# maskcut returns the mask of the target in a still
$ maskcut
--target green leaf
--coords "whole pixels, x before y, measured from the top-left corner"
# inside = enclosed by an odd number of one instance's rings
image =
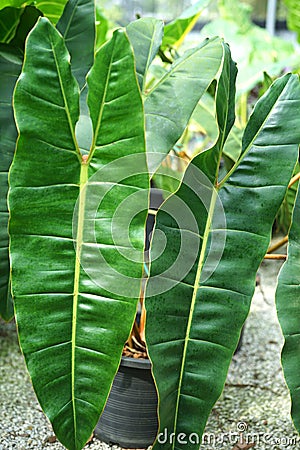
[[[244,130],[236,125],[234,125],[223,148],[223,156],[227,157],[229,161],[230,165],[237,161],[241,153],[242,141],[243,132]]]
[[[278,284],[276,294],[276,301],[277,313],[284,337],[285,342],[282,351],[282,364],[287,385],[290,391],[292,402],[292,418],[296,428],[300,432],[300,408],[299,375],[300,365],[299,352],[300,336],[299,332],[300,326],[299,308],[300,304],[300,269],[299,265],[300,257],[300,196],[298,187],[298,193],[293,213],[292,223],[289,235],[288,252],[287,260],[281,269],[278,279]]]
[[[11,106],[14,84],[21,70],[22,56],[17,49],[23,51],[28,33],[33,27],[41,13],[33,6],[27,6],[18,10],[20,14],[14,37],[8,46],[1,46],[1,77],[2,81],[1,90],[1,135],[0,140],[5,157],[2,159],[1,170],[2,181],[1,186],[3,203],[2,210],[3,216],[1,221],[2,245],[3,256],[1,260],[2,264],[1,273],[3,277],[2,285],[0,313],[7,321],[13,316],[13,308],[9,291],[9,260],[7,252],[8,241],[7,230],[7,207],[5,207],[8,187],[7,182],[7,175],[13,156],[17,134]],[[75,1],[71,0],[66,7],[59,24],[60,30],[64,35],[68,47],[71,52],[74,72],[82,83],[88,70],[92,64],[94,54],[93,50],[94,42],[93,0]],[[85,122],[84,132],[87,133],[88,127]],[[84,49],[80,48],[83,41]],[[77,44],[81,51],[77,51]],[[84,54],[85,60],[81,61]],[[11,10],[16,8],[5,8]]]
[[[88,78],[89,90],[88,98],[94,130],[94,140],[87,160],[81,156],[75,137],[75,126],[79,116],[79,88],[71,72],[69,57],[63,39],[47,19],[41,19],[28,37],[23,70],[16,87],[14,98],[15,113],[20,135],[10,175],[10,192],[9,196],[12,274],[12,282],[20,342],[35,391],[43,409],[51,421],[56,435],[66,448],[77,450],[82,448],[90,436],[104,406],[121,357],[123,346],[130,332],[135,315],[142,275],[145,221],[148,204],[148,177],[146,164],[143,107],[135,72],[134,57],[127,36],[121,31],[116,31],[111,41],[100,49]]]
[[[20,49],[23,53],[25,48],[25,41],[28,34],[34,26],[38,19],[42,15],[41,11],[40,11],[33,6],[26,6],[22,12],[16,31],[15,35],[10,44],[15,47]]]
[[[215,100],[210,94],[206,92],[202,97],[195,109],[192,118],[192,120],[196,123],[199,130],[203,136],[203,140],[200,145],[200,150],[202,150],[207,142],[209,142],[211,147],[216,140],[218,136],[218,132],[215,114]]]
[[[12,100],[13,90],[17,79],[21,71],[22,63],[22,54],[16,49],[6,44],[0,44],[0,146],[1,150],[0,167],[0,263],[0,315],[7,321],[13,317],[13,306],[10,291],[10,275],[8,245],[8,210],[7,203],[8,181],[8,171],[13,157],[17,135],[17,131],[13,117]]]
[[[107,35],[109,28],[109,24],[108,20],[105,16],[104,12],[100,9],[98,4],[96,4],[96,45],[95,45],[97,49],[104,43],[105,43],[107,39]]]
[[[203,95],[194,112],[192,118],[200,128],[201,133],[203,134],[203,141],[200,143],[199,148],[196,148],[198,154],[206,146],[208,142],[211,144],[215,142],[217,138],[217,126],[215,116],[215,103],[213,97],[207,93]],[[228,157],[232,165],[237,160],[241,152],[243,130],[234,124],[223,148],[223,156]]]
[[[150,65],[156,56],[161,44],[163,35],[163,23],[162,21],[150,18],[145,18],[130,23],[127,27],[127,33],[134,50],[136,61],[136,70],[140,87],[143,93],[145,87],[146,75]]]
[[[78,82],[80,89],[84,86],[86,74],[90,69],[93,64],[94,56],[95,32],[95,9],[94,0],[69,0],[60,19],[57,24],[57,28],[63,36],[67,47],[71,57],[71,62],[72,72]]]
[[[12,40],[14,36],[22,13],[22,9],[15,8],[9,7],[0,10],[0,43],[8,43]]]
[[[44,15],[48,17],[51,22],[55,24],[58,20],[62,13],[66,3],[67,3],[67,0],[53,0],[49,1],[41,0],[2,0],[1,3],[1,7],[3,8],[7,6],[18,8],[33,5],[38,9],[43,12]]]
[[[267,250],[274,218],[284,195],[297,158],[300,135],[298,110],[300,106],[300,89],[298,75],[288,75],[278,80],[258,103],[248,123],[244,136],[242,154],[234,168],[222,181],[218,182],[218,162],[222,145],[232,123],[234,102],[226,115],[227,97],[233,99],[232,72],[228,70],[228,63],[225,59],[222,75],[218,84],[217,111],[220,134],[217,145],[196,157],[187,169],[182,185],[177,194],[164,203],[163,210],[158,212],[151,252],[153,259],[146,295],[147,322],[146,327],[146,337],[159,397],[160,434],[167,430],[169,440],[164,444],[164,434],[159,436],[155,448],[198,449],[201,438],[208,415],[223,389],[229,364],[239,338],[240,331],[248,313],[255,286],[256,271]],[[179,432],[192,437],[184,446],[179,441],[182,437]]]
[[[160,163],[173,147],[176,143],[183,133],[194,110],[199,100],[215,77],[220,67],[222,60],[222,42],[218,37],[205,41],[195,48],[191,49],[186,52],[172,64],[169,70],[156,84],[145,98],[146,132],[147,151],[149,155],[149,164],[151,172],[155,172]]]
[[[298,188],[299,180],[290,186],[287,191],[286,195],[282,204],[277,214],[276,219],[276,231],[281,231],[286,234],[288,233],[291,225],[291,221]],[[293,176],[300,172],[300,166],[299,161],[294,168]]]
[[[180,16],[170,23],[166,25],[164,31],[164,35],[162,43],[162,49],[165,50],[169,46],[178,48],[180,46],[187,35],[193,28],[198,20],[203,10],[210,4],[211,0],[201,0],[198,1],[183,12]]]

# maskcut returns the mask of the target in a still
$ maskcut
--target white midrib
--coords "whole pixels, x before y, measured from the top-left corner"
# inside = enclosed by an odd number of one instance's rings
[[[88,169],[89,165],[85,162],[82,162],[81,167],[79,190],[79,202],[77,226],[76,245],[75,263],[74,280],[73,302],[72,321],[71,357],[71,383],[72,405],[74,425],[75,435],[76,433],[76,416],[75,393],[75,358],[76,342],[77,320],[78,301],[80,277],[81,259],[81,252],[83,241],[84,218],[85,214],[86,193],[86,189],[88,178]]]
[[[214,212],[216,202],[218,195],[218,191],[214,187],[212,194],[206,225],[203,237],[203,241],[200,254],[195,280],[188,321],[183,352],[180,374],[177,397],[174,420],[174,431],[176,436],[178,420],[179,405],[182,387],[183,378],[186,360],[188,343],[190,335],[196,300],[201,275],[205,257],[206,250]],[[175,438],[174,443],[177,442]]]
[[[73,299],[72,322],[71,347],[71,397],[73,416],[74,434],[76,438],[77,432],[75,398],[75,358],[76,338],[77,316],[78,300],[80,271],[80,256],[83,239],[83,230],[85,206],[86,188],[85,188],[88,178],[88,164],[84,161],[82,159],[81,153],[76,139],[75,132],[69,108],[68,100],[66,94],[58,60],[56,55],[54,43],[52,41],[52,51],[55,62],[65,109],[70,129],[70,131],[74,145],[79,161],[81,161],[81,166],[79,188],[79,205],[77,229],[76,244],[75,265],[74,284]]]

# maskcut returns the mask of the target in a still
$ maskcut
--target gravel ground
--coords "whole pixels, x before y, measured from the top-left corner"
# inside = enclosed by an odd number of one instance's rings
[[[260,269],[261,283],[256,289],[250,313],[246,323],[242,348],[232,361],[224,392],[213,410],[208,422],[201,450],[211,450],[220,449],[235,450],[251,448],[265,450],[300,449],[300,439],[295,431],[290,416],[290,398],[283,377],[280,364],[280,353],[282,345],[282,336],[277,322],[274,304],[275,280],[281,262],[265,261]],[[52,429],[35,398],[18,345],[14,324],[0,323],[0,450],[24,450],[35,449],[62,450],[63,446],[56,441]],[[110,450],[109,446],[94,439],[84,448],[91,450]]]

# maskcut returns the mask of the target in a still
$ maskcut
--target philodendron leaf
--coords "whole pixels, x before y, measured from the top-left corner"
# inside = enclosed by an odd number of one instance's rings
[[[154,174],[160,163],[173,147],[176,143],[183,133],[194,110],[200,98],[205,92],[215,77],[222,63],[222,40],[218,38],[214,38],[205,41],[198,46],[187,51],[170,66],[170,68],[151,90],[147,95],[144,100],[146,119],[146,135],[147,151],[149,155],[149,163],[150,171]]]
[[[0,133],[1,155],[0,169],[1,183],[1,219],[0,223],[1,243],[1,253],[0,314],[5,320],[9,320],[13,315],[13,307],[11,299],[9,284],[10,272],[8,252],[8,235],[7,231],[8,213],[6,202],[8,188],[7,181],[8,171],[13,157],[17,135],[12,108],[12,97],[15,83],[20,73],[22,64],[22,53],[24,49],[26,37],[38,18],[41,12],[32,6],[26,6],[20,14],[14,37],[11,41],[9,46],[2,44],[0,48],[0,122]],[[82,86],[86,74],[92,64],[94,52],[94,41],[95,37],[93,17],[94,0],[70,0],[65,9],[59,24],[60,31],[64,36],[67,47],[72,54],[73,70]],[[84,50],[78,52],[73,45],[84,42]],[[84,132],[87,133],[88,128],[85,122]],[[86,55],[83,63],[82,54]],[[79,133],[81,140],[83,133]]]
[[[135,72],[134,56],[127,36],[120,30],[115,32],[112,39],[97,53],[94,65],[88,77],[89,95],[88,99],[94,131],[94,138],[88,157],[82,157],[75,136],[75,125],[79,116],[79,88],[71,72],[69,57],[62,37],[47,19],[40,19],[27,41],[23,70],[16,87],[14,98],[15,113],[20,135],[10,175],[10,192],[9,196],[12,273],[12,283],[20,341],[34,388],[43,409],[51,421],[56,435],[66,448],[73,450],[81,449],[89,438],[104,406],[121,357],[123,346],[130,332],[135,315],[142,275],[145,219],[148,205],[148,178],[146,166],[143,107]]]
[[[136,61],[136,70],[140,87],[143,93],[144,92],[146,80],[146,74],[151,63],[157,54],[161,44],[163,35],[163,23],[162,21],[150,18],[144,18],[130,23],[127,27],[127,33],[134,50]]]
[[[9,240],[8,235],[8,212],[7,203],[8,181],[8,171],[13,157],[17,135],[13,114],[12,103],[12,97],[15,83],[21,71],[22,63],[22,54],[17,50],[6,44],[0,44],[0,150],[1,154],[0,163],[0,315],[7,321],[13,317],[13,306],[10,291],[10,274],[8,244]]]
[[[67,47],[71,57],[72,66],[72,72],[78,82],[80,89],[84,86],[86,74],[90,69],[93,63],[94,57],[95,33],[95,7],[94,0],[69,0],[59,21],[56,26],[63,36]]]
[[[31,0],[1,0],[1,8],[4,8],[8,6],[18,8],[33,5],[38,9],[43,12],[44,15],[48,17],[51,22],[55,24],[58,20],[62,13],[66,3],[67,3],[67,0],[50,0],[52,1],[38,0],[33,1]]]
[[[299,188],[294,208],[291,227],[289,235],[288,254],[287,260],[284,264],[279,274],[276,295],[276,301],[277,313],[284,337],[285,341],[282,351],[282,362],[285,378],[291,395],[292,403],[292,418],[296,428],[300,432],[300,403],[299,380],[300,361],[299,356],[300,334],[300,316],[299,312],[300,300],[300,201]]]
[[[275,82],[265,96],[260,99],[249,120],[244,136],[242,154],[232,171],[219,183],[217,163],[221,148],[220,144],[197,156],[189,166],[177,195],[165,202],[162,210],[158,212],[152,247],[152,259],[151,272],[146,295],[146,306],[147,314],[146,337],[159,397],[160,427],[156,448],[173,449],[198,449],[207,418],[212,407],[222,392],[229,364],[238,341],[241,328],[248,313],[255,286],[255,274],[268,247],[274,218],[283,198],[298,155],[300,136],[299,118],[300,88],[298,76],[289,74]],[[218,97],[217,111],[222,108],[233,87],[228,78],[225,61],[219,89],[224,86]],[[229,129],[226,114],[218,114],[219,130]],[[211,170],[214,166],[215,170],[213,184]]]
[[[202,12],[209,4],[212,0],[199,0],[182,13],[179,17],[164,27],[164,35],[162,43],[162,48],[163,50],[169,46],[174,47],[179,47],[187,35],[193,28],[198,20]]]

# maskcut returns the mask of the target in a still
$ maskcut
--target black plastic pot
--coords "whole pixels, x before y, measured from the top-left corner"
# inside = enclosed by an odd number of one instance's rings
[[[145,359],[136,359],[123,357],[118,371],[115,377],[108,400],[102,415],[95,429],[95,436],[99,439],[109,444],[116,444],[121,447],[130,448],[145,448],[153,444],[156,436],[158,427],[157,412],[157,395],[151,372],[151,365],[149,360]]]

